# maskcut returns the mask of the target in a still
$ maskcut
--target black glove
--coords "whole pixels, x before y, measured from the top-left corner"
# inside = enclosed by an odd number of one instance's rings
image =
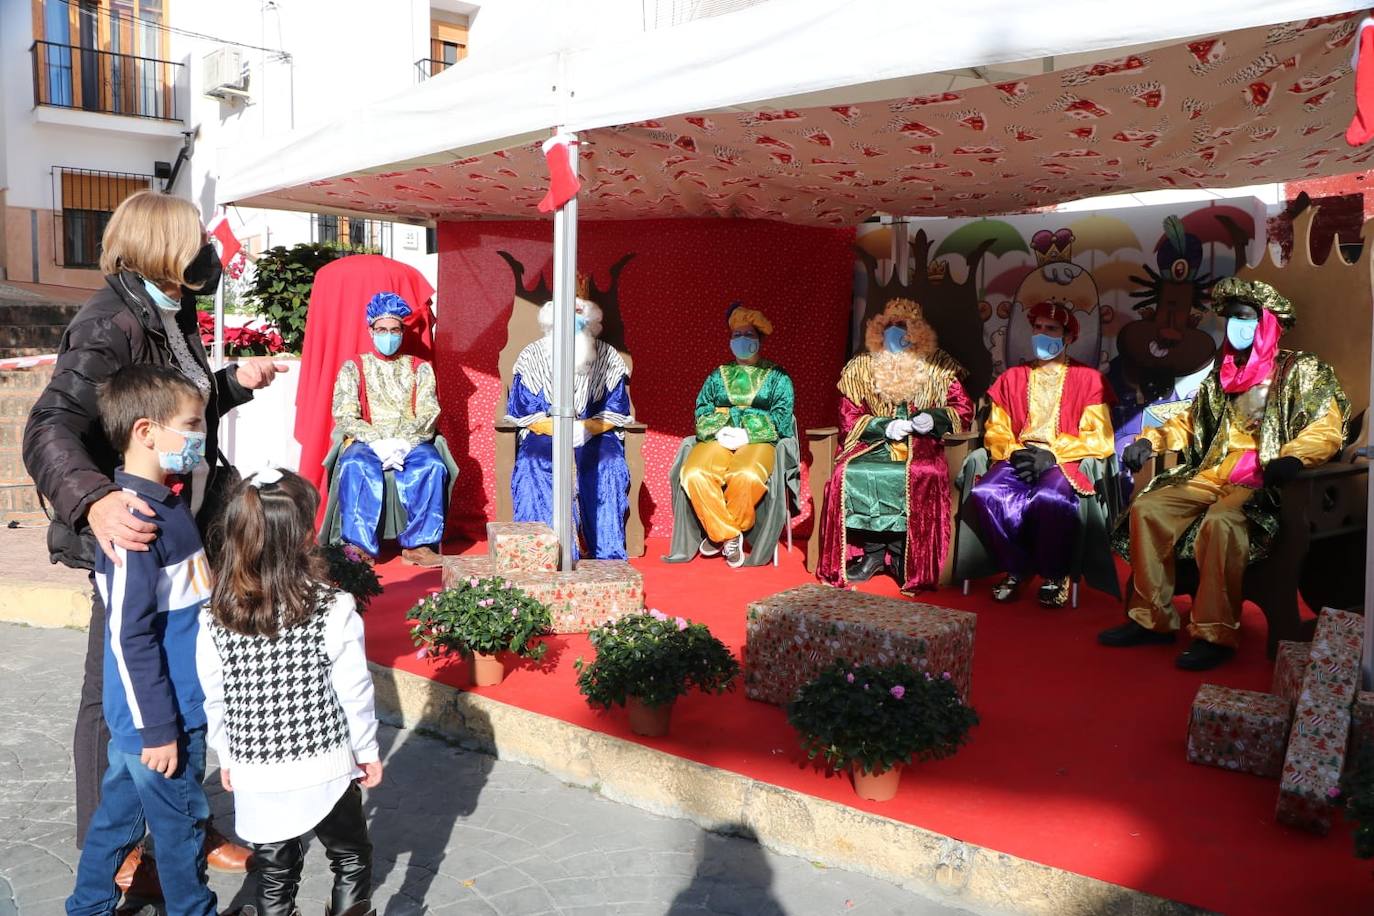
[[[1305,467],[1299,458],[1289,456],[1277,458],[1269,462],[1263,469],[1263,480],[1265,486],[1277,486],[1281,487],[1294,479]]]
[[[1037,480],[1057,463],[1055,456],[1050,450],[1035,447],[1030,447],[1013,452],[1009,459],[1018,476],[1023,482],[1032,483]]]
[[[1144,464],[1153,456],[1153,446],[1149,439],[1143,438],[1138,438],[1123,450],[1122,461],[1131,471],[1140,471]]]

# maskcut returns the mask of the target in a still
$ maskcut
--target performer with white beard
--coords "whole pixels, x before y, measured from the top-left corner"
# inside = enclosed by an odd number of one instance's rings
[[[576,472],[574,518],[582,545],[570,545],[576,557],[584,554],[596,559],[626,559],[625,524],[628,508],[629,472],[624,453],[623,428],[632,421],[627,385],[629,370],[615,348],[597,338],[602,330],[602,311],[587,298],[586,279],[579,278],[575,315],[575,377],[573,438]],[[522,349],[514,365],[506,420],[521,427],[512,477],[514,520],[552,523],[552,488],[553,302],[541,307],[539,317],[544,336]]]

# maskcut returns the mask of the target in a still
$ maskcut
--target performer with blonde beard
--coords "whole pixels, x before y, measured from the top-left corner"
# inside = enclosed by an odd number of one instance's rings
[[[950,524],[949,476],[941,440],[945,433],[967,429],[973,420],[973,406],[958,379],[965,370],[938,347],[937,335],[922,316],[919,304],[896,298],[866,324],[865,351],[849,361],[839,379],[842,448],[827,486],[821,523],[821,550],[817,576],[825,583],[839,587],[867,580],[885,567],[906,592],[936,587],[949,540]]]
[[[602,328],[602,311],[586,297],[586,281],[579,277],[575,316],[575,384],[574,397],[575,519],[586,555],[596,559],[626,559],[625,522],[628,510],[629,472],[624,453],[623,427],[632,422],[627,383],[629,371],[616,349],[598,338]],[[552,523],[552,340],[553,302],[540,308],[539,319],[545,335],[522,349],[514,365],[506,420],[521,427],[512,476],[513,520]],[[573,544],[574,557],[583,553]]]

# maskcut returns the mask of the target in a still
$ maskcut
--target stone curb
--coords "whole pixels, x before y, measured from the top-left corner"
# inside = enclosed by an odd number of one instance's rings
[[[1049,916],[1200,916],[1208,911],[967,843],[924,829],[694,762],[407,673],[372,663],[379,714],[394,724],[433,732],[473,749],[544,770],[569,783],[660,815],[687,819],[706,829],[726,832],[751,830],[760,844],[774,851],[873,876],[953,903],[990,911]]]
[[[85,629],[90,622],[92,595],[90,588],[12,581],[0,583],[0,621],[44,628],[68,628]]]

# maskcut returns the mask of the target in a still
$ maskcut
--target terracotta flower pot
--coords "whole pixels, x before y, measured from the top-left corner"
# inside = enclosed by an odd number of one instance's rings
[[[874,801],[887,801],[893,798],[898,790],[901,774],[901,764],[879,773],[865,773],[860,763],[853,763],[852,768],[853,781],[856,794],[861,798]]]
[[[473,681],[476,686],[493,686],[498,685],[502,682],[505,672],[504,663],[499,655],[491,655],[475,652],[472,656],[472,673]]]
[[[672,707],[672,702],[655,707],[647,706],[636,696],[628,696],[626,702],[630,728],[635,734],[651,737],[660,737],[668,734]]]

